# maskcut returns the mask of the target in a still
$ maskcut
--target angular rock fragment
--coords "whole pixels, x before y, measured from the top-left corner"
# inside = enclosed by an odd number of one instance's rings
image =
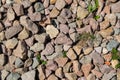
[[[20,16],[24,14],[23,6],[20,4],[13,4],[13,8],[17,16]]]
[[[57,0],[55,4],[55,7],[59,10],[60,10],[65,7],[66,4],[64,0]]]
[[[15,14],[12,8],[13,7],[9,7],[8,11],[7,12],[7,17],[9,21],[11,21],[15,19]]]
[[[35,51],[33,52],[37,52],[40,51],[44,49],[44,44],[39,43],[35,43],[34,45],[30,47],[30,50]]]
[[[0,66],[1,66],[5,65],[6,61],[6,56],[4,54],[0,54]]]

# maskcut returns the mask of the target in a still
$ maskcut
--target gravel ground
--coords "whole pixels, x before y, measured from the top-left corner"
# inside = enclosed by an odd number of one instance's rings
[[[120,0],[0,0],[0,80],[120,80]]]

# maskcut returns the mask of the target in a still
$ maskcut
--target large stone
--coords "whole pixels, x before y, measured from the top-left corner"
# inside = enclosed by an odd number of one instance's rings
[[[30,50],[35,51],[33,52],[37,52],[40,51],[44,49],[44,44],[39,43],[35,43],[34,45],[30,47]]]
[[[21,78],[23,79],[21,80],[35,80],[36,71],[34,70],[30,71],[29,71],[23,74],[22,74]]]
[[[6,48],[13,49],[14,49],[14,47],[18,44],[18,40],[16,38],[12,38],[12,39],[7,40],[5,43]]]
[[[78,5],[77,12],[77,18],[83,19],[84,18],[90,13],[85,9],[79,6]]]
[[[6,56],[4,54],[0,54],[0,66],[1,66],[5,65],[6,61]]]
[[[118,1],[118,2],[111,5],[111,11],[114,13],[119,13],[120,11],[120,1]]]
[[[57,0],[55,4],[55,7],[59,10],[60,10],[65,7],[66,4],[64,0]]]
[[[51,39],[56,37],[57,36],[59,32],[57,28],[54,27],[56,26],[51,25],[47,25],[46,29],[46,33],[49,34],[49,35]]]

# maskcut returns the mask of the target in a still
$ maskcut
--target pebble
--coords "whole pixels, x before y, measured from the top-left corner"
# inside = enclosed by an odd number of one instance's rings
[[[67,63],[68,59],[69,58],[57,57],[59,58],[55,58],[55,60],[59,67],[62,67]]]
[[[58,64],[55,64],[53,60],[49,60],[48,62],[47,60],[46,68],[50,70],[54,71],[58,68],[57,65]]]
[[[62,68],[58,68],[55,72],[55,75],[60,78],[63,78],[63,75]]]
[[[59,12],[56,8],[53,8],[49,15],[50,15],[50,18],[54,18],[58,16]]]
[[[91,71],[94,75],[96,75],[97,78],[101,78],[103,75],[101,72],[94,69]]]
[[[24,14],[24,10],[22,9],[24,9],[22,5],[20,4],[13,4],[13,8],[17,16],[20,16]]]
[[[19,41],[17,46],[16,49],[15,48],[12,54],[16,56],[17,57],[24,59],[26,56],[26,52],[25,54],[26,47],[24,43],[24,42]],[[19,51],[19,52],[18,53],[18,51]]]
[[[83,49],[84,54],[86,55],[90,54],[93,50],[93,48],[91,47],[87,47],[89,48]]]
[[[19,24],[17,25],[16,23],[16,25],[9,28],[5,31],[5,36],[8,40],[9,39],[19,33],[22,29],[22,28]]]
[[[94,76],[92,73],[88,75],[87,80],[97,80],[95,78],[95,74]]]
[[[40,51],[44,49],[44,44],[39,43],[35,43],[34,45],[30,47],[30,50],[35,51],[33,52],[37,52]]]
[[[80,63],[76,60],[75,60],[71,63],[73,63],[73,70],[76,74],[77,73],[80,71]]]
[[[111,11],[114,13],[119,13],[120,11],[120,1],[119,1],[116,3],[111,5]]]
[[[9,7],[8,11],[7,12],[7,17],[9,21],[11,21],[15,19],[15,14],[12,8],[13,7]]]
[[[65,73],[65,77],[69,80],[76,80],[77,79],[77,75],[74,73]]]
[[[0,32],[0,41],[3,41],[5,38],[5,34],[2,30],[2,32]]]
[[[95,47],[95,49],[94,47],[95,51],[101,54],[102,52],[102,47]]]
[[[92,59],[90,55],[85,55],[87,56],[83,56],[79,61],[80,63],[85,64],[91,63]]]
[[[65,7],[66,4],[64,0],[57,0],[55,4],[55,7],[59,10],[60,10]]]
[[[24,67],[28,67],[31,66],[34,60],[32,62],[32,59],[30,58],[26,60],[24,64]]]
[[[111,60],[111,66],[115,69],[116,69],[116,65],[120,62],[117,60]]]
[[[43,10],[44,8],[43,4],[40,2],[38,2],[34,4],[34,8],[36,12],[39,12]]]
[[[20,74],[16,73],[12,73],[14,72],[10,73],[7,77],[6,80],[18,80],[20,78]]]
[[[111,26],[110,28],[108,28],[104,30],[102,30],[99,32],[102,37],[106,38],[107,36],[111,36],[112,35],[114,31],[113,30]]]
[[[51,39],[55,38],[58,34],[59,32],[57,28],[56,28],[52,25],[47,25],[46,29],[46,33],[49,34],[49,35]]]
[[[12,39],[7,40],[5,43],[6,48],[13,49],[14,49],[17,44],[18,44],[18,40],[16,38],[12,38]]]
[[[32,21],[41,21],[41,13],[39,12],[33,12],[35,13],[28,14],[28,15]]]
[[[1,66],[5,65],[6,61],[6,56],[4,54],[0,54],[0,66]]]
[[[66,54],[69,59],[74,60],[78,57],[76,55],[72,48],[70,48],[67,53],[68,54]]]
[[[35,76],[36,72],[35,70],[32,70],[27,72],[23,74],[22,74],[21,78],[23,79],[21,80],[35,80]]]
[[[91,18],[90,20],[90,24],[92,27],[92,29],[93,31],[98,30],[98,22],[94,19]]]
[[[4,25],[3,27],[2,23],[0,23],[0,32],[4,29]]]
[[[103,54],[107,54],[108,52],[109,51],[105,48],[103,48],[102,52]]]
[[[108,44],[106,46],[107,50],[110,51],[114,48],[118,48],[117,47],[119,44],[120,43],[115,40],[110,40]]]
[[[63,72],[65,73],[69,72],[70,68],[72,64],[72,62],[68,62],[63,68]]]
[[[44,3],[43,4],[46,9],[49,5],[49,0],[44,0]]]
[[[84,18],[88,15],[88,11],[85,9],[79,6],[78,5],[77,12],[77,18],[83,19]]]
[[[18,68],[22,67],[24,65],[23,61],[19,58],[16,58],[15,63],[15,67]]]
[[[109,27],[110,25],[109,21],[107,20],[106,20],[102,22],[101,21],[100,26],[101,31],[103,28],[103,30]]]
[[[58,16],[57,19],[57,21],[63,24],[65,24],[66,23],[66,19],[63,17],[62,16]]]
[[[89,77],[88,76],[92,68],[92,64],[90,63],[86,64],[83,64],[81,67],[81,68],[83,72],[85,77]]]
[[[63,50],[62,46],[63,47],[62,45],[56,45],[55,48],[55,52],[58,52],[56,53],[60,52],[64,51]]]
[[[69,27],[65,24],[60,24],[60,32],[64,32],[62,33],[67,34],[69,31]]]
[[[68,45],[72,44],[72,40],[65,35],[66,34],[61,33],[60,32],[55,40],[55,43],[58,44],[64,44]]]
[[[40,64],[37,68],[37,69],[39,73],[39,78],[40,80],[44,80],[45,79],[45,75],[43,71],[43,69],[41,65]]]
[[[32,67],[33,69],[36,68],[39,64],[38,59],[36,57],[34,58],[33,59]]]
[[[8,76],[9,72],[5,70],[2,70],[1,73],[1,80],[6,80],[4,79]]]
[[[60,16],[65,17],[63,18],[68,18],[72,17],[72,13],[71,10],[67,9],[68,8],[63,8],[60,14]]]
[[[58,78],[53,74],[51,74],[48,78],[47,80],[58,80]]]
[[[35,39],[36,40],[40,43],[45,43],[45,42],[47,38],[47,34],[45,33],[41,33],[43,34],[38,34],[34,35]]]
[[[50,0],[50,3],[51,5],[56,3],[56,0]]]
[[[29,31],[25,28],[18,34],[18,38],[21,40],[25,39],[29,37]]]
[[[116,23],[117,18],[115,14],[108,14],[105,16],[105,20],[106,20],[110,22],[113,27]]]

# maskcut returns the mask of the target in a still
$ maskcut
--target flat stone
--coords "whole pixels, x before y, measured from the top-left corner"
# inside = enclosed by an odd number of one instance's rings
[[[35,70],[32,70],[27,72],[23,74],[22,74],[21,78],[23,79],[21,80],[35,80],[35,76],[36,72]]]
[[[67,63],[68,59],[69,58],[57,57],[59,58],[55,58],[55,60],[59,67],[62,67]]]
[[[58,80],[58,78],[53,74],[51,74],[48,78],[47,80]]]
[[[15,67],[18,68],[22,67],[24,65],[23,61],[19,58],[16,58],[15,63]]]
[[[119,13],[120,11],[120,1],[119,1],[116,3],[111,5],[111,11],[114,13]]]
[[[20,16],[24,14],[23,7],[21,4],[13,4],[13,8],[17,16]]]
[[[77,79],[77,75],[74,73],[65,73],[65,77],[69,80],[76,80]]]
[[[15,55],[17,57],[22,58],[22,59],[26,57],[26,52],[25,54],[26,47],[24,43],[24,42],[19,41],[17,46],[15,50],[13,51],[13,55]],[[19,52],[18,53],[18,51],[19,51]]]
[[[57,0],[55,4],[55,7],[59,10],[60,10],[65,7],[66,4],[64,0]]]
[[[39,30],[38,31],[38,26],[29,19],[28,18],[27,16],[21,16],[20,19],[20,24],[24,26],[25,28],[29,30],[34,34],[38,32]]]
[[[83,64],[81,67],[81,68],[83,72],[85,77],[87,77],[89,74],[92,68],[92,64],[90,63],[86,64]]]
[[[85,9],[79,6],[78,5],[77,12],[77,18],[83,19],[84,18],[88,15],[89,12]]]
[[[66,34],[60,33],[59,34],[55,40],[55,43],[58,44],[64,44],[68,45],[72,44],[72,40],[65,35]]]
[[[9,9],[7,11],[7,17],[9,21],[11,21],[15,19],[15,14],[12,8],[13,7],[9,7]]]
[[[37,52],[40,51],[44,49],[44,44],[39,43],[35,43],[34,45],[30,47],[30,50],[35,51],[33,52]]]
[[[111,71],[107,74],[105,73],[102,78],[101,80],[109,80],[114,76],[116,75],[116,71],[114,70]]]
[[[100,23],[100,28],[101,30],[104,29],[108,28],[110,25],[109,21],[107,20],[104,21]]]
[[[18,80],[20,78],[20,74],[16,73],[11,73],[7,76],[6,80]]]
[[[57,28],[56,28],[52,25],[47,25],[46,29],[46,33],[49,34],[49,35],[51,39],[56,37],[57,36],[59,32]]]
[[[108,44],[106,46],[107,50],[110,51],[114,48],[118,48],[117,47],[119,44],[120,43],[114,40],[110,40]]]
[[[45,48],[41,53],[43,55],[49,55],[53,54],[54,50],[54,48],[52,44],[50,43],[48,43]]]
[[[22,29],[22,28],[19,23],[18,26],[16,23],[16,25],[9,28],[5,31],[5,37],[8,39],[14,36],[19,33]]]
[[[6,58],[4,54],[0,54],[0,66],[1,66],[5,65],[6,61]]]
[[[76,55],[72,48],[70,48],[67,53],[68,54],[66,54],[69,59],[74,60],[78,57]]]
[[[111,36],[112,35],[114,31],[113,30],[111,26],[110,28],[108,28],[104,30],[102,30],[99,32],[102,37],[106,38],[107,36]]]
[[[18,44],[18,40],[16,38],[12,38],[12,39],[7,40],[5,43],[6,48],[13,49],[14,49],[17,44]]]
[[[43,69],[41,65],[40,64],[37,68],[37,69],[39,73],[39,78],[40,80],[44,80],[45,79],[45,75],[43,71]]]
[[[49,15],[50,15],[51,18],[54,18],[58,16],[59,12],[56,8],[53,8]]]
[[[55,75],[60,78],[63,78],[63,75],[62,68],[58,68],[55,72]]]
[[[38,60],[35,56],[35,58],[33,58],[33,62],[32,67],[33,69],[37,67],[39,64]]]
[[[21,40],[25,39],[29,37],[29,31],[25,28],[18,34],[18,38]]]
[[[104,64],[104,60],[102,56],[98,53],[94,51],[90,54],[93,59],[94,64]]]
[[[47,38],[47,34],[45,33],[41,33],[43,34],[38,34],[34,35],[35,39],[36,40],[40,43],[45,43],[45,42]]]

